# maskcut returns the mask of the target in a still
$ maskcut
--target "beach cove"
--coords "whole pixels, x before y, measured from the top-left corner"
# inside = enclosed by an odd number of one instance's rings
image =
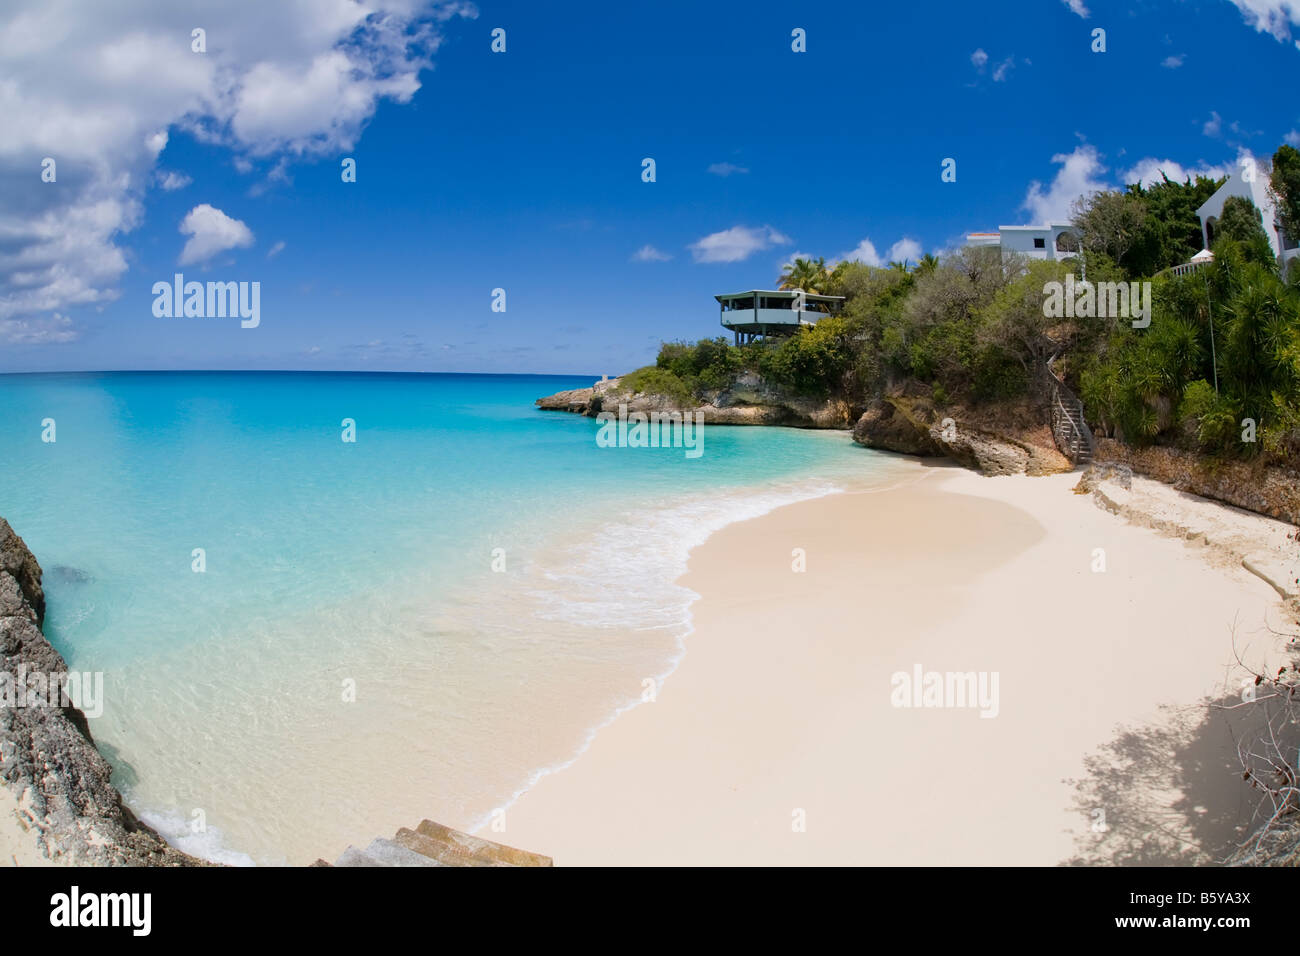
[[[1234,649],[1250,664],[1275,659],[1282,608],[1271,586],[1241,568],[1210,560],[1204,549],[1125,522],[1071,491],[1079,475],[988,478],[954,467],[916,464],[906,480],[872,493],[833,495],[790,505],[720,530],[693,551],[682,585],[699,594],[684,658],[655,696],[602,729],[572,766],[542,778],[509,809],[505,840],[555,857],[557,865],[786,864],[971,865],[1212,862],[1237,842],[1252,809],[1222,714],[1205,703],[1238,688]],[[935,671],[999,675],[999,711],[991,720],[972,708],[894,707],[890,677],[918,666]],[[806,572],[791,570],[796,547],[806,553]]]

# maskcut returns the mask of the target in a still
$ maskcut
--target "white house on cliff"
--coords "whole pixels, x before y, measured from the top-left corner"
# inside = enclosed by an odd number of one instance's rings
[[[1226,200],[1233,195],[1250,200],[1262,213],[1262,224],[1274,254],[1282,265],[1284,274],[1293,260],[1300,254],[1300,245],[1280,229],[1275,205],[1269,192],[1267,173],[1256,171],[1248,179],[1244,171],[1229,175],[1225,183],[1196,211],[1202,225],[1203,249],[1209,249],[1214,242],[1217,225]]]
[[[1285,274],[1292,261],[1300,256],[1300,243],[1283,233],[1278,223],[1275,205],[1269,193],[1267,170],[1244,167],[1242,171],[1228,176],[1224,184],[1196,210],[1202,226],[1203,251],[1188,263],[1174,267],[1175,273],[1189,271],[1214,260],[1208,251],[1214,242],[1216,228],[1226,200],[1231,196],[1238,196],[1249,200],[1261,211],[1264,229],[1271,247]],[[1019,253],[1030,258],[1056,260],[1073,257],[1078,247],[1077,235],[1072,223],[1052,221],[1044,225],[999,226],[997,232],[967,233],[967,244],[973,246],[994,246]]]

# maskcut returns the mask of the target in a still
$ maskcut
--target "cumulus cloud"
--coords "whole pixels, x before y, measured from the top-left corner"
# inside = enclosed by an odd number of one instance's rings
[[[1126,185],[1139,183],[1146,187],[1162,182],[1162,174],[1174,182],[1185,182],[1189,177],[1194,180],[1198,175],[1216,179],[1233,171],[1229,168],[1219,165],[1205,165],[1185,166],[1173,160],[1166,159],[1146,158],[1120,174],[1122,184]]]
[[[1254,27],[1256,31],[1269,33],[1280,42],[1288,42],[1292,39],[1291,27],[1300,25],[1300,0],[1231,0],[1241,12],[1246,23]],[[1300,41],[1295,44],[1300,49]]]
[[[282,240],[274,243],[268,251],[266,257],[268,260],[273,258],[286,248],[286,243]]]
[[[892,244],[885,255],[881,255],[872,241],[865,236],[854,248],[838,255],[831,260],[832,265],[842,262],[859,262],[869,266],[882,267],[891,262],[915,262],[922,255],[922,248],[919,242],[906,236]]]
[[[442,24],[453,17],[478,15],[472,4],[421,0],[322,0],[233,0],[204,9],[209,51],[200,55],[190,50],[194,16],[187,5],[128,0],[108,5],[65,0],[12,0],[0,7],[0,115],[5,117],[0,156],[0,320],[111,300],[128,263],[118,243],[140,223],[142,190],[151,183],[178,185],[181,178],[156,180],[155,165],[168,144],[169,130],[186,130],[203,141],[231,149],[237,166],[252,168],[248,158],[326,154],[352,148],[381,100],[408,102],[440,43]],[[36,163],[45,156],[58,160],[57,183],[41,183]]]
[[[1186,164],[1174,160],[1149,157],[1139,160],[1128,168],[1117,172],[1118,183],[1111,183],[1105,175],[1107,169],[1094,147],[1083,143],[1071,153],[1054,155],[1053,162],[1061,166],[1050,186],[1035,182],[1030,185],[1022,209],[1028,210],[1032,222],[1038,223],[1069,220],[1075,200],[1103,190],[1123,190],[1129,185],[1139,183],[1149,187],[1162,181],[1162,175],[1180,183],[1200,176],[1215,178],[1238,173],[1244,164],[1253,158],[1248,150],[1240,149],[1235,163],[1212,164],[1201,162]],[[891,249],[891,257],[897,257]]]
[[[192,178],[185,174],[173,171],[160,171],[157,176],[157,184],[165,191],[174,191],[185,187],[191,184]]]
[[[652,245],[648,244],[643,246],[632,255],[631,260],[639,262],[659,262],[671,260],[672,256],[658,249]]]
[[[1062,0],[1063,3],[1073,12],[1082,18],[1087,18],[1091,15],[1087,7],[1084,0]]]
[[[254,241],[254,235],[244,222],[231,218],[222,211],[205,203],[194,207],[181,222],[179,230],[182,234],[190,236],[182,250],[179,261],[183,265],[206,262],[219,253],[232,249],[250,247]]]
[[[992,78],[994,82],[1004,82],[1010,71],[1015,65],[1015,60],[1014,56],[1010,56],[998,64],[993,73]]]
[[[919,259],[922,253],[922,247],[918,241],[905,237],[892,245],[888,254],[889,261],[898,262],[914,262]]]
[[[729,162],[713,163],[708,167],[707,171],[712,174],[725,178],[733,174],[745,174],[749,172],[748,168],[733,164]]]
[[[1214,138],[1220,136],[1222,125],[1222,120],[1219,114],[1215,111],[1211,111],[1211,115],[1210,119],[1206,121],[1202,128],[1203,135]]]
[[[1294,147],[1300,147],[1300,131],[1292,129],[1285,137],[1285,142]]]
[[[1162,60],[1161,65],[1167,69],[1178,69],[1184,64],[1185,55],[1180,54],[1178,55],[1171,55]]]
[[[831,262],[836,263],[843,261],[858,262],[872,266],[883,266],[884,261],[878,252],[873,242],[868,238],[863,238],[856,247],[835,257]]]
[[[981,69],[987,64],[989,57],[987,53],[982,48],[978,48],[970,55],[970,60],[973,66],[977,69]]]
[[[1046,186],[1037,181],[1031,183],[1021,208],[1028,211],[1033,221],[1037,223],[1066,220],[1070,217],[1072,205],[1077,198],[1108,188],[1101,176],[1106,170],[1095,147],[1083,143],[1068,154],[1058,154],[1052,157],[1052,162],[1061,166],[1050,185]]]
[[[778,245],[788,244],[791,240],[770,226],[755,228],[738,226],[708,235],[693,243],[689,247],[696,262],[717,263],[727,263],[743,261],[756,252]]]
[[[75,341],[79,334],[68,317],[56,313],[48,318],[12,319],[0,321],[0,341],[20,345],[60,343]]]

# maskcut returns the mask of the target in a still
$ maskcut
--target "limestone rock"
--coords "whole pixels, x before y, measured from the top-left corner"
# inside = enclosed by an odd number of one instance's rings
[[[0,669],[8,673],[16,706],[0,706],[0,780],[18,802],[14,820],[0,825],[16,825],[29,832],[39,853],[54,862],[78,865],[205,865],[172,847],[134,817],[109,779],[113,768],[94,746],[86,716],[74,706],[59,706],[24,698],[20,707],[17,693],[28,688],[27,674],[55,675],[67,673],[66,661],[41,633],[45,607],[39,563],[4,519],[0,518]]]

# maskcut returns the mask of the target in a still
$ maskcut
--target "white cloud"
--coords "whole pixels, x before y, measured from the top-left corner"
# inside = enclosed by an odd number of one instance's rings
[[[0,339],[8,343],[21,345],[63,343],[76,340],[79,334],[70,319],[55,312],[50,318],[14,319],[0,321]]]
[[[274,243],[268,251],[266,257],[268,260],[273,258],[279,254],[286,247],[286,243],[282,240]]]
[[[1052,162],[1061,166],[1051,184],[1046,188],[1038,181],[1032,182],[1021,208],[1027,210],[1035,223],[1068,220],[1073,203],[1077,198],[1108,188],[1100,177],[1106,170],[1094,146],[1084,144],[1077,147],[1071,153],[1053,155]]]
[[[1070,10],[1082,18],[1089,18],[1090,12],[1085,4],[1085,0],[1061,0]]]
[[[251,156],[330,154],[353,146],[381,100],[404,102],[414,93],[440,42],[440,24],[455,16],[477,16],[473,5],[435,0],[328,0],[233,0],[205,7],[202,26],[208,31],[208,53],[196,54],[189,48],[193,17],[189,5],[126,0],[109,5],[66,0],[10,0],[0,7],[0,114],[4,119],[0,148],[0,195],[26,197],[0,207],[0,320],[113,299],[128,262],[118,243],[140,223],[142,196],[173,129],[189,130],[202,141],[230,148],[239,167]],[[41,184],[32,164],[47,155],[58,160],[58,183]]]
[[[987,53],[981,48],[977,48],[970,56],[970,60],[973,66],[977,69],[981,69],[987,64],[989,57]]]
[[[1189,177],[1194,180],[1198,175],[1213,178],[1221,177],[1232,171],[1226,167],[1209,165],[1185,166],[1175,161],[1166,159],[1146,158],[1120,174],[1122,185],[1140,183],[1146,187],[1162,182],[1162,173],[1172,181],[1185,182]]]
[[[905,237],[894,243],[888,253],[888,260],[892,262],[914,262],[919,259],[922,253],[922,247],[919,242],[910,238]]]
[[[1291,38],[1291,26],[1300,26],[1300,0],[1231,0],[1241,12],[1246,23],[1254,27],[1256,31],[1269,33],[1280,42],[1288,42]]]
[[[1204,123],[1202,130],[1203,135],[1214,138],[1219,136],[1221,132],[1222,122],[1220,115],[1215,111],[1211,111],[1211,118]]]
[[[635,252],[631,258],[631,261],[644,262],[659,262],[671,260],[672,256],[658,249],[652,245],[648,244],[643,246]]]
[[[755,228],[736,226],[729,229],[708,235],[693,243],[689,247],[696,262],[722,262],[727,263],[743,261],[756,252],[777,245],[787,245],[791,240],[770,226]]]
[[[191,184],[192,180],[188,175],[173,171],[164,171],[160,170],[157,175],[157,184],[165,191],[174,191],[185,187]]]
[[[1014,56],[1010,56],[998,64],[993,73],[992,78],[994,82],[1003,82],[1012,68],[1016,65]]]
[[[733,174],[747,174],[749,169],[729,162],[713,163],[708,167],[707,171],[712,174],[720,176],[725,178]]]
[[[1300,131],[1294,129],[1285,135],[1285,142],[1294,147],[1300,147]]]
[[[900,239],[891,245],[886,255],[882,256],[870,239],[864,237],[855,248],[838,255],[831,260],[832,265],[845,261],[862,263],[869,266],[882,267],[891,262],[915,262],[922,253],[922,245],[917,241],[907,237]]]
[[[842,261],[860,262],[866,265],[879,267],[885,263],[869,238],[863,238],[856,247],[835,257],[832,261],[835,265]]]
[[[254,235],[244,222],[231,218],[222,211],[204,203],[193,208],[182,221],[179,227],[181,233],[190,236],[181,253],[179,261],[181,265],[206,262],[215,255],[231,249],[250,247],[254,241]]]
[[[1161,64],[1164,68],[1171,69],[1178,69],[1184,64],[1185,56],[1183,53],[1178,55],[1171,55],[1162,60]]]

